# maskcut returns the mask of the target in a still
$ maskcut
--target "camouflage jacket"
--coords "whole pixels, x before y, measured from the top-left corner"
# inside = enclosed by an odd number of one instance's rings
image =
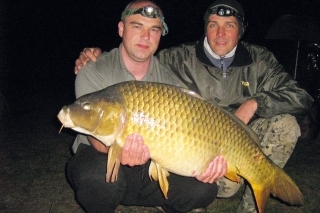
[[[238,43],[234,59],[230,66],[227,68],[225,78],[222,77],[222,69],[214,66],[205,54],[203,46],[204,37],[201,40],[194,43],[180,45],[180,46],[162,50],[158,54],[158,60],[175,73],[190,89],[195,91],[208,100],[232,112],[233,112],[244,102],[249,99],[255,99],[258,104],[258,108],[256,112],[256,117],[262,117],[267,118],[279,114],[288,113],[299,118],[305,117],[314,100],[304,89],[300,88],[298,84],[283,68],[272,53],[263,47],[242,42]]]

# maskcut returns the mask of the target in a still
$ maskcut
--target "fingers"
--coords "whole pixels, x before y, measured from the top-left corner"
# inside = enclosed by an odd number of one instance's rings
[[[134,166],[137,165],[141,165],[145,163],[149,160],[150,156],[150,153],[148,148],[143,142],[143,138],[139,135],[135,133],[133,134],[128,136],[126,139],[125,145],[124,145],[122,153],[121,162],[124,165]]]
[[[101,54],[101,49],[96,47],[97,48],[90,48],[93,49],[93,55],[97,57]]]
[[[84,52],[80,52],[79,58],[75,61],[75,65],[74,72],[76,74],[78,74],[79,70],[83,67],[81,66],[85,66],[90,59],[86,56]]]
[[[145,163],[150,159],[150,151],[148,147],[149,146],[143,145],[143,153],[141,161],[143,165]]]
[[[80,62],[84,65],[86,65],[86,63],[90,60],[94,61],[94,62],[96,61],[95,58],[96,60],[95,56],[94,59],[91,59],[92,55],[93,55],[91,51],[90,53],[90,50],[87,49],[83,50],[86,52],[81,52],[79,56],[79,58]]]
[[[101,53],[101,49],[99,48],[84,48],[82,52],[81,51],[79,57],[75,62],[74,74],[78,74],[79,70],[84,66],[86,65],[88,61],[93,60],[91,61],[96,62],[97,58]]]
[[[211,183],[215,182],[221,178],[226,174],[227,170],[227,163],[223,156],[217,156],[214,160],[214,161],[209,164],[212,164],[212,169],[208,182]]]
[[[217,156],[209,165],[206,171],[202,174],[195,177],[200,181],[201,181],[205,183],[211,183],[215,182],[221,178],[226,174],[227,170],[227,163],[223,156]]]
[[[101,49],[99,48],[93,47],[91,48],[84,48],[82,52],[82,54],[80,54],[82,63],[84,63],[90,60],[93,60],[91,61],[96,62],[97,58],[101,53]]]
[[[78,74],[79,71],[82,67],[83,66],[85,65],[80,61],[82,60],[78,59],[77,59],[75,63],[74,73],[77,74]],[[80,54],[82,54],[81,52]],[[80,56],[79,57],[80,59]]]

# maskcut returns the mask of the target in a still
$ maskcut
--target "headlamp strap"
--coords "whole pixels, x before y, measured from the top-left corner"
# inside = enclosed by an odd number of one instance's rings
[[[135,14],[139,14],[145,17],[152,18],[159,18],[161,21],[163,25],[162,35],[164,36],[165,35],[168,33],[168,28],[164,20],[164,16],[161,13],[159,9],[154,7],[150,5],[145,6],[140,8],[130,8],[123,11],[121,15],[121,20],[122,20],[126,17]]]

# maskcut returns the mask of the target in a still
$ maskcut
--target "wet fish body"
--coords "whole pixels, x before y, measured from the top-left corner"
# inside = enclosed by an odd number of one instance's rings
[[[107,181],[116,181],[118,170],[120,163],[120,155],[127,135],[136,132],[143,136],[145,144],[149,147],[152,161],[149,170],[149,174],[153,179],[158,180],[165,197],[166,197],[169,186],[166,178],[170,172],[185,176],[195,176],[203,173],[214,157],[220,154],[224,156],[228,163],[228,170],[226,177],[234,181],[240,182],[241,176],[251,184],[259,211],[263,212],[268,199],[271,194],[292,205],[303,205],[303,197],[298,187],[287,174],[264,155],[259,146],[260,142],[253,131],[232,114],[205,100],[191,91],[173,86],[158,83],[131,81],[113,85],[103,90],[80,97],[76,102],[68,106],[63,107],[58,116],[63,125],[85,134],[91,135],[103,142],[106,146],[110,146],[108,155],[107,176]]]

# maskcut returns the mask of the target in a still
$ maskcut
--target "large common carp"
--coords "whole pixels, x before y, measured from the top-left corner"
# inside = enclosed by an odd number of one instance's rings
[[[136,132],[143,136],[144,142],[149,148],[152,161],[149,170],[149,174],[155,181],[157,179],[166,198],[169,186],[167,181],[168,171],[185,176],[193,176],[202,174],[213,159],[220,154],[224,156],[228,163],[228,169],[226,177],[234,181],[240,182],[241,176],[251,184],[259,211],[263,212],[270,194],[292,205],[302,205],[303,197],[297,186],[287,174],[264,155],[259,146],[260,142],[254,132],[235,116],[215,105],[203,99],[198,95],[188,90],[165,84],[133,81],[116,84],[100,91],[82,96],[71,105],[63,107],[58,116],[64,127],[71,128],[82,133],[94,136],[107,146],[110,146],[108,156],[107,173],[106,177],[107,181],[116,181],[121,153],[127,135]]]

